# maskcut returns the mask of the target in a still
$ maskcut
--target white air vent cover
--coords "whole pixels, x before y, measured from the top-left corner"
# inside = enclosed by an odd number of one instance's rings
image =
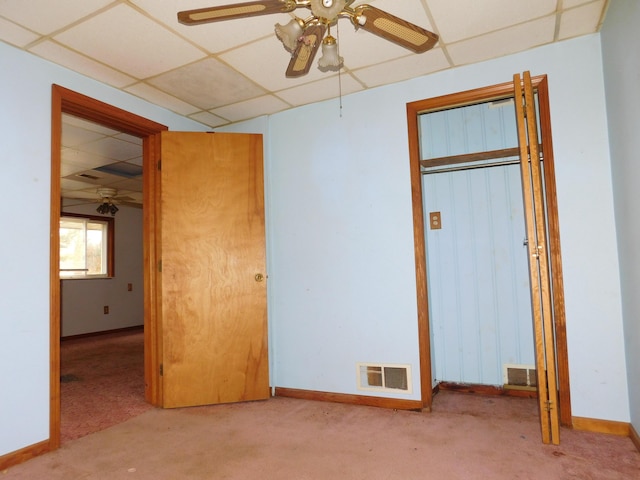
[[[358,389],[363,390],[412,394],[411,371],[410,365],[382,364],[357,363],[357,369]]]
[[[503,367],[503,382],[505,387],[530,387],[535,388],[537,385],[537,379],[536,370],[534,365],[506,364]]]

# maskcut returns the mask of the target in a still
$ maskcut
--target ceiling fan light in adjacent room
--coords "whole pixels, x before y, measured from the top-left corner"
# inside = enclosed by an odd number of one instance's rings
[[[318,65],[321,71],[330,71],[328,70],[336,71],[340,69],[343,63],[343,57],[339,56],[337,40],[329,34],[323,41],[322,46],[322,57],[318,60]]]
[[[298,39],[302,36],[303,30],[303,21],[298,18],[294,18],[287,25],[275,24],[275,30],[276,36],[281,40],[287,50],[293,51],[297,48]]]

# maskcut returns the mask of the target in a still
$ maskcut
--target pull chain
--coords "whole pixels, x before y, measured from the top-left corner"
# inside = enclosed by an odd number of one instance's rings
[[[339,117],[342,118],[342,85],[341,78],[342,64],[338,71],[339,93]],[[337,46],[337,52],[339,58],[340,56],[340,39],[339,26],[339,22],[336,23]]]

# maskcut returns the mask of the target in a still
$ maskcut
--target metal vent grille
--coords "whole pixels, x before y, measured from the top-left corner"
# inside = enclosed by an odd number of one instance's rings
[[[383,391],[401,393],[412,393],[411,383],[410,365],[380,364],[357,363],[358,390],[366,390]]]
[[[504,371],[503,374],[504,388],[529,388],[534,389],[537,385],[537,378],[535,366],[529,365],[521,365],[507,364],[503,366]]]

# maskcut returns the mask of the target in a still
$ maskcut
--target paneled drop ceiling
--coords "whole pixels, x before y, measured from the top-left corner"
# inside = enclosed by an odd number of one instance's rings
[[[142,205],[142,139],[63,113],[61,165],[61,190],[65,206],[71,206],[92,203],[99,204],[101,199],[97,189],[104,187],[116,189],[115,202],[137,206]]]
[[[178,24],[177,11],[236,3],[228,0],[0,0],[0,40],[214,128],[235,122],[400,81],[459,66],[483,61],[599,31],[609,0],[357,0],[352,6],[367,3],[437,33],[441,39],[434,49],[422,54],[416,54],[362,30],[356,31],[347,19],[340,20],[331,34],[337,36],[344,63],[339,82],[336,72],[321,73],[314,64],[308,75],[294,79],[284,77],[290,56],[274,33],[274,24],[287,24],[292,14],[276,14],[194,26]],[[87,135],[84,149],[73,149],[76,138],[63,144],[68,150],[63,156],[63,185],[89,191],[92,185],[72,176],[113,162],[140,163],[140,154],[129,157],[128,146],[138,141],[107,131],[101,140],[89,140],[94,129],[72,123],[64,128],[76,136]],[[134,177],[111,175],[119,191],[135,196]],[[309,14],[304,8],[292,12],[303,18]]]

